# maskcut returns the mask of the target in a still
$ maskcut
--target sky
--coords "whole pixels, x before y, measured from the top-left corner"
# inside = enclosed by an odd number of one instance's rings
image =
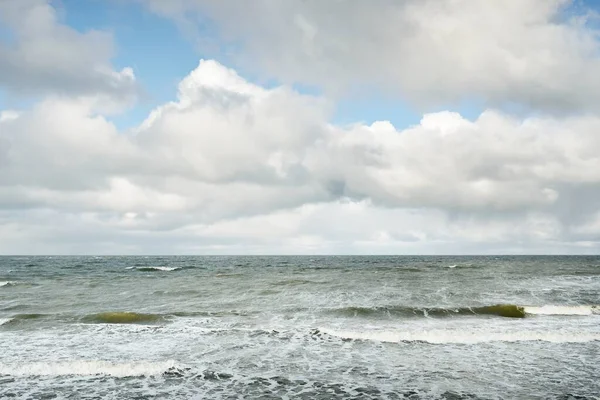
[[[0,0],[0,254],[599,254],[600,243],[600,1],[563,0],[123,0]]]

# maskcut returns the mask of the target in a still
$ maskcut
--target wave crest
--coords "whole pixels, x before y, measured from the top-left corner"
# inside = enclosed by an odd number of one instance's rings
[[[165,318],[161,315],[155,314],[149,314],[130,312],[103,312],[105,313],[100,313],[89,315],[83,318],[83,322],[94,323],[123,324],[132,324],[155,323],[159,322]]]
[[[441,308],[424,308],[399,306],[385,307],[346,307],[332,310],[334,313],[349,316],[359,317],[384,316],[433,316],[440,317],[456,315],[492,315],[513,318],[523,318],[526,316],[525,307],[511,304],[498,304],[489,306],[475,307]]]

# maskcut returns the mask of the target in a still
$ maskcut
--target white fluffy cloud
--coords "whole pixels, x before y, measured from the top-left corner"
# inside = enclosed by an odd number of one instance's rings
[[[56,11],[47,0],[0,0],[0,27],[10,33],[6,35],[5,40],[0,39],[0,86],[17,95],[48,94],[99,96],[105,97],[104,104],[109,97],[113,103],[118,96],[120,103],[131,100],[138,91],[134,74],[131,68],[125,68],[117,72],[110,63],[113,53],[113,38],[108,32],[92,31],[81,33],[59,22]]]
[[[295,0],[283,1],[257,0],[250,5],[242,0],[179,0],[166,2],[162,0],[139,0],[158,13],[186,22],[186,29],[212,21],[222,38],[241,50],[233,56],[243,65],[252,67],[267,77],[275,76],[287,82],[307,82],[335,90],[354,90],[365,85],[376,85],[420,106],[445,105],[458,100],[479,100],[491,106],[519,105],[549,112],[596,111],[600,110],[600,45],[597,32],[588,21],[597,17],[579,3],[566,0],[409,0],[341,1]]]
[[[0,121],[0,252],[201,253],[229,252],[346,253],[411,253],[593,251],[600,241],[598,224],[600,181],[600,118],[593,115],[564,118],[536,118],[518,119],[489,110],[472,122],[450,111],[425,115],[419,125],[399,130],[388,122],[342,127],[328,123],[330,104],[319,98],[302,95],[286,87],[266,88],[251,83],[215,61],[204,61],[180,83],[177,100],[159,107],[133,132],[120,132],[109,121],[95,113],[94,102],[88,98],[49,98],[28,110],[3,112]]]

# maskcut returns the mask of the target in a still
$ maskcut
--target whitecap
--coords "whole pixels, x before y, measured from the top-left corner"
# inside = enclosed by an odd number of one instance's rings
[[[61,376],[78,375],[82,376],[103,375],[118,377],[145,376],[152,376],[161,374],[176,366],[173,360],[158,362],[114,362],[95,360],[82,360],[80,361],[50,362],[41,362],[18,364],[8,364],[0,363],[0,375],[25,376]]]
[[[180,269],[179,267],[152,267],[153,269],[161,271],[174,271]]]
[[[580,315],[584,316],[587,315],[600,314],[600,308],[597,306],[584,305],[570,306],[548,305],[534,307],[530,306],[524,307],[526,314],[537,315]]]

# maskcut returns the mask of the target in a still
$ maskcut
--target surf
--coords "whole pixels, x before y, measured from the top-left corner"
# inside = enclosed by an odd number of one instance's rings
[[[575,316],[583,316],[596,315],[600,314],[600,306],[596,305],[581,305],[571,306],[549,305],[545,305],[543,306],[526,306],[525,309],[526,314],[533,315],[554,315],[561,316],[559,315],[568,316],[570,315]]]
[[[114,362],[95,360],[83,360],[81,361],[49,362],[39,362],[20,364],[6,364],[0,363],[0,375],[19,376],[85,376],[104,375],[118,377],[151,376],[160,375],[176,367],[175,361],[170,360],[159,362]]]

